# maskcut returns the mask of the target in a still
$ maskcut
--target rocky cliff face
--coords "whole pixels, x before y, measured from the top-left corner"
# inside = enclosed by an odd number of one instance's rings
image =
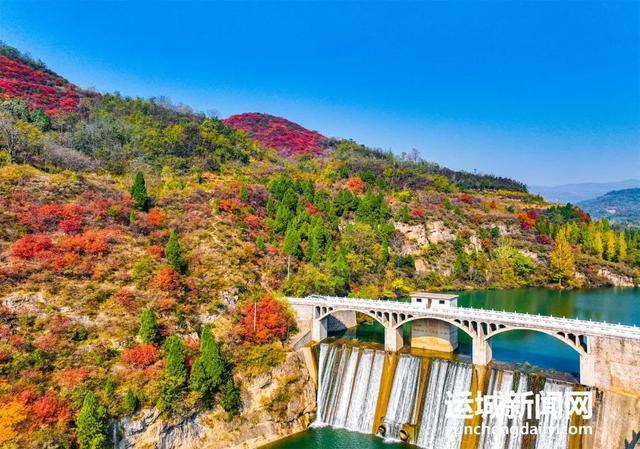
[[[156,410],[143,410],[132,418],[126,418],[113,423],[113,437],[116,449],[245,449],[254,448],[305,429],[313,419],[315,410],[315,386],[300,355],[292,352],[287,355],[285,363],[269,373],[250,379],[240,379],[243,386],[242,396],[243,412],[229,421],[223,410],[218,407],[211,411],[170,418],[164,417]]]

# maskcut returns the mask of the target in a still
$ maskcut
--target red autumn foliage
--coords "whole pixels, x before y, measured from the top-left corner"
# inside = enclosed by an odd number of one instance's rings
[[[244,339],[251,342],[261,344],[276,339],[284,340],[287,336],[288,329],[291,324],[291,316],[282,304],[272,296],[267,295],[263,297],[256,303],[247,303],[242,309],[242,317],[240,321],[240,333]]]
[[[63,232],[68,233],[75,233],[80,231],[82,226],[80,221],[76,218],[68,218],[70,219],[65,219],[60,222],[58,226]]]
[[[495,209],[497,208],[497,204],[495,200],[491,200],[490,204],[489,202],[489,206],[491,209]]]
[[[59,342],[59,337],[55,334],[49,333],[37,337],[34,341],[35,346],[42,351],[47,352],[54,352],[57,347]]]
[[[536,211],[526,211],[528,212],[521,211],[516,214],[516,218],[520,221],[521,229],[529,229],[536,225],[536,220],[538,217]]]
[[[136,344],[124,350],[121,357],[123,361],[135,367],[142,368],[150,365],[156,362],[158,358],[158,349],[156,345],[152,344]]]
[[[108,232],[101,230],[89,230],[84,233],[77,235],[63,237],[58,243],[59,248],[65,251],[74,252],[80,254],[103,254],[107,248],[107,240],[109,236]]]
[[[148,224],[152,226],[157,227],[161,226],[164,222],[165,218],[161,211],[157,208],[153,208],[148,212],[147,217]]]
[[[147,249],[148,253],[152,255],[154,258],[158,259],[163,257],[164,255],[164,249],[162,246],[158,245],[150,245]]]
[[[80,96],[97,95],[80,91],[78,87],[68,82],[56,74],[43,67],[35,67],[17,59],[13,59],[0,54],[0,97],[15,98],[25,102],[32,109],[42,109],[47,115],[56,115],[64,111],[71,111],[78,108]]]
[[[460,200],[464,202],[464,203],[471,204],[473,203],[473,197],[470,195],[466,193],[462,193],[460,196]]]
[[[258,142],[262,147],[273,148],[281,155],[287,157],[294,157],[300,154],[321,154],[328,143],[328,139],[315,131],[311,131],[297,124],[283,118],[261,113],[245,113],[229,117],[222,121],[227,125],[247,132],[249,136]]]
[[[346,187],[353,193],[360,193],[364,190],[365,186],[365,182],[359,177],[356,176],[351,178],[346,181]]]
[[[58,383],[62,386],[68,388],[72,388],[82,383],[89,377],[91,373],[88,369],[84,368],[72,368],[59,372],[58,379]]]
[[[122,288],[115,293],[115,298],[119,304],[128,309],[134,307],[134,295],[132,290],[128,288]]]
[[[181,285],[180,280],[180,276],[174,268],[170,267],[164,267],[155,275],[152,281],[153,286],[160,290],[173,292],[179,289]]]
[[[234,212],[240,210],[240,204],[234,199],[222,199],[219,203],[218,208],[220,211],[227,212]]]
[[[31,410],[34,419],[38,421],[42,425],[48,425],[57,423],[62,424],[72,419],[72,413],[70,407],[66,402],[58,398],[54,392],[49,391],[36,400],[35,400],[31,406]]]
[[[550,245],[552,242],[552,241],[551,237],[547,235],[542,234],[537,236],[537,240],[538,242],[546,245]]]
[[[11,255],[24,259],[30,259],[39,257],[46,253],[52,246],[52,242],[50,237],[46,235],[34,235],[28,234],[15,242],[11,249]]]
[[[424,208],[419,206],[414,208],[413,208],[410,213],[411,216],[415,218],[419,218],[421,219],[425,218],[426,214],[426,212]]]
[[[261,221],[259,217],[251,214],[246,216],[243,220],[246,225],[253,229],[255,229],[260,228],[261,224]]]

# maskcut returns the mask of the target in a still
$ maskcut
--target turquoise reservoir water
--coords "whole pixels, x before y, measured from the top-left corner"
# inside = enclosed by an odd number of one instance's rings
[[[398,449],[402,448],[406,449],[415,448],[415,446],[402,443],[394,443],[386,442],[378,437],[327,427],[322,428],[313,428],[272,444],[263,447],[262,449]]]

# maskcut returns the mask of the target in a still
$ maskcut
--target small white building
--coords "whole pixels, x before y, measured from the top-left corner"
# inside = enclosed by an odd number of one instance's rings
[[[412,304],[422,305],[426,308],[457,307],[457,295],[425,292],[415,292],[410,295]]]

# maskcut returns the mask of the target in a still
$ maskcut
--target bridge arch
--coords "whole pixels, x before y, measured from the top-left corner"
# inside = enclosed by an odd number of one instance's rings
[[[434,320],[438,321],[445,322],[452,325],[466,333],[467,335],[473,339],[477,337],[477,331],[474,331],[473,326],[473,322],[466,320],[450,319],[438,317],[413,316],[394,325],[393,328],[396,329],[400,328],[400,327],[413,321],[426,319],[427,320]]]
[[[566,332],[557,332],[544,329],[531,328],[527,327],[518,327],[506,326],[498,329],[487,334],[482,338],[486,341],[497,335],[512,331],[527,331],[543,333],[549,335],[566,344],[580,355],[585,355],[589,353],[589,345],[588,336]]]
[[[379,314],[377,314],[373,311],[367,311],[354,308],[344,307],[336,308],[328,307],[322,307],[319,314],[314,313],[314,319],[321,320],[339,312],[348,312],[361,313],[366,315],[372,318],[386,328],[389,323],[384,321],[384,316],[375,316]]]

